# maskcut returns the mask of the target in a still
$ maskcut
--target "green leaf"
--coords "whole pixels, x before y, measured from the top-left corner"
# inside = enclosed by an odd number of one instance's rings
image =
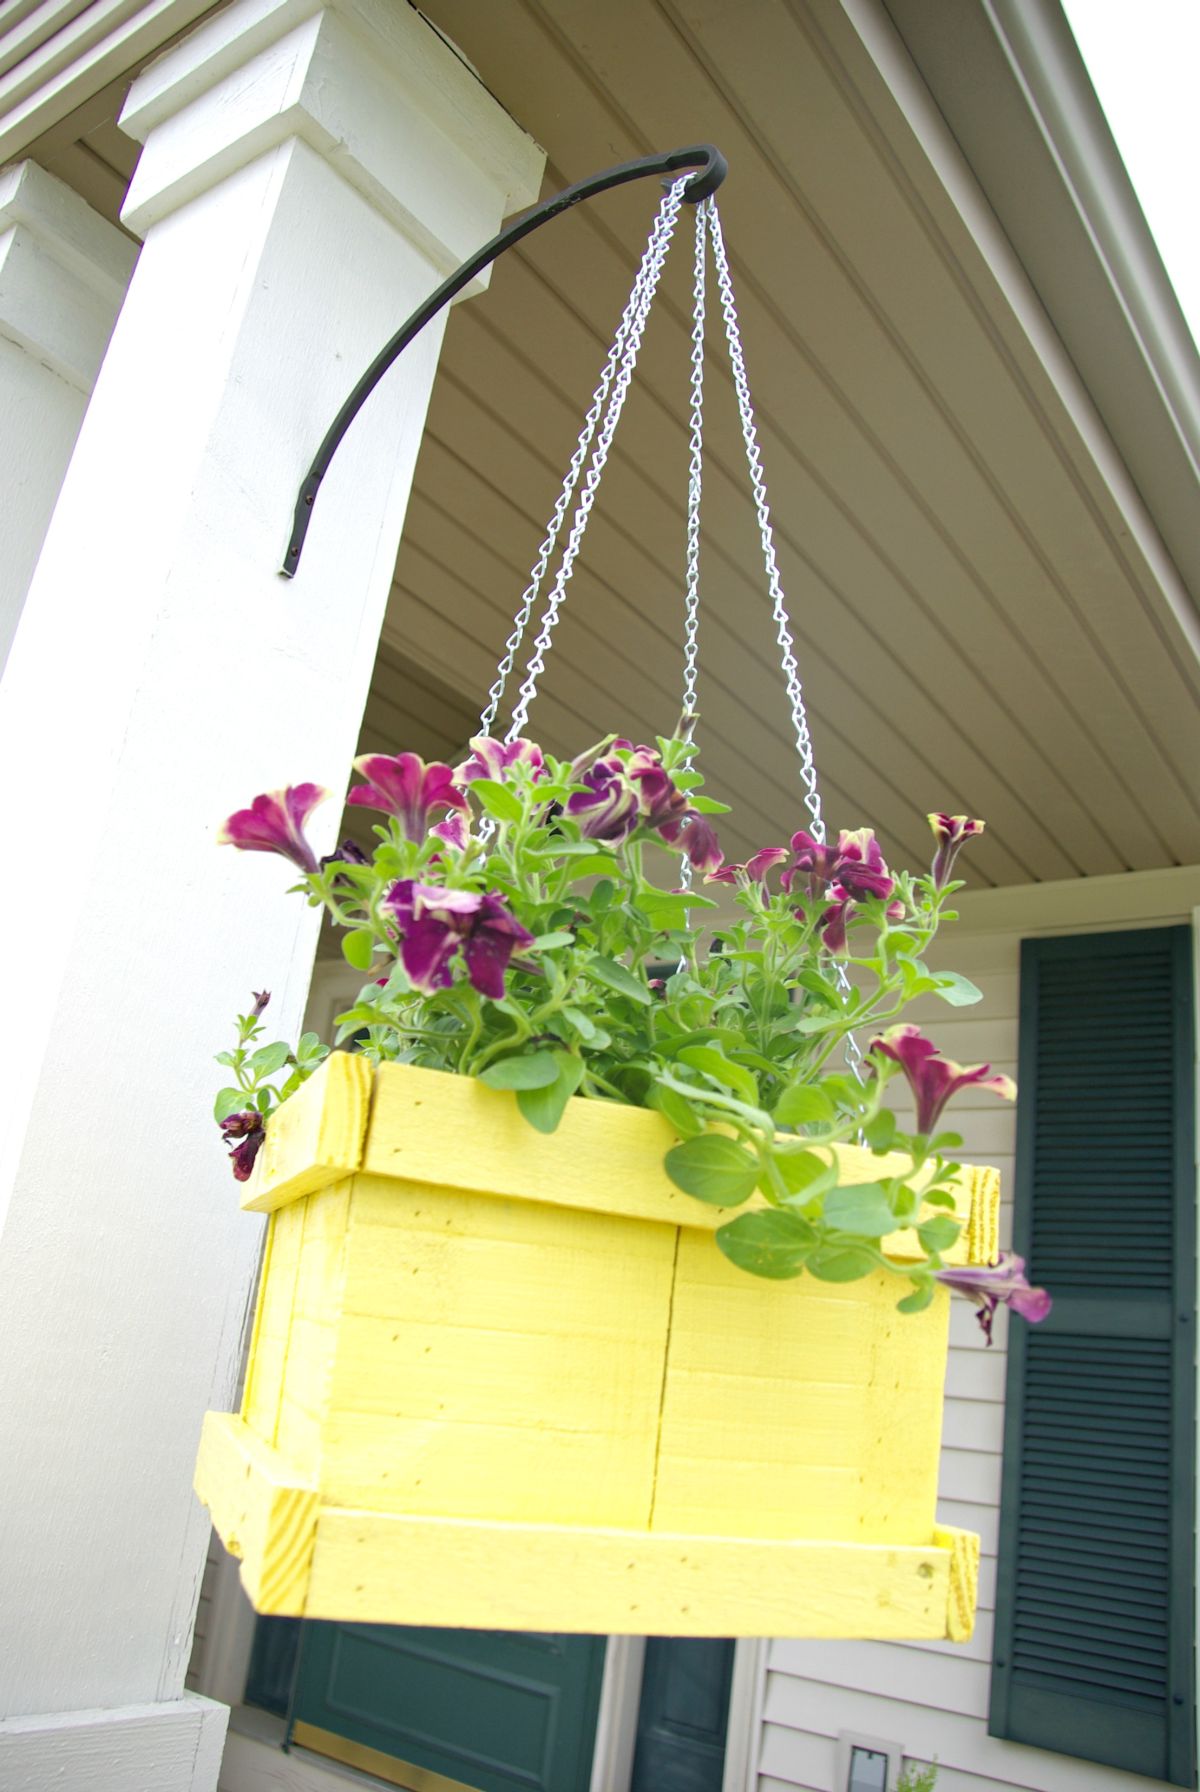
[[[359,929],[347,933],[342,937],[341,947],[343,955],[349,964],[356,969],[365,972],[370,970],[376,941],[373,933],[367,929]]]
[[[810,1124],[827,1124],[835,1120],[835,1110],[828,1096],[818,1086],[796,1083],[785,1089],[781,1094],[772,1115],[781,1125],[790,1126]]]
[[[559,1078],[559,1065],[552,1051],[538,1051],[531,1054],[500,1059],[487,1066],[479,1075],[479,1080],[495,1090],[540,1089],[554,1084]]]
[[[957,1007],[974,1005],[982,1000],[982,991],[966,977],[956,973],[937,973],[935,983],[936,994],[950,1005]]]
[[[892,1203],[898,1226],[903,1226],[917,1217],[923,1200],[912,1187],[903,1184],[893,1196]]]
[[[244,1111],[250,1104],[250,1098],[247,1091],[239,1088],[227,1087],[219,1090],[214,1103],[214,1118],[219,1123],[235,1113]]]
[[[255,1051],[249,1059],[248,1068],[259,1077],[274,1074],[286,1064],[291,1054],[291,1046],[285,1041],[276,1041]]]
[[[694,1045],[682,1048],[675,1053],[679,1061],[711,1078],[724,1088],[731,1091],[750,1106],[758,1107],[759,1099],[757,1082],[751,1072],[742,1066],[734,1064],[719,1051],[708,1045]]]
[[[931,1303],[934,1297],[936,1285],[931,1277],[916,1284],[912,1293],[897,1302],[897,1311],[907,1314],[914,1314],[925,1310]]]
[[[470,790],[490,816],[499,822],[510,823],[519,822],[523,816],[523,807],[517,795],[504,784],[490,779],[482,778],[472,780]]]
[[[890,1109],[881,1109],[864,1127],[864,1137],[871,1150],[877,1153],[884,1153],[891,1149],[895,1136],[897,1127],[895,1114]]]
[[[861,1237],[878,1238],[886,1236],[896,1229],[896,1219],[882,1185],[878,1183],[844,1186],[833,1190],[825,1198],[823,1216],[827,1224],[838,1231]]]
[[[806,1267],[818,1279],[833,1282],[846,1282],[864,1277],[879,1267],[872,1254],[861,1247],[839,1244],[824,1245],[810,1255]]]
[[[537,936],[533,941],[531,949],[544,950],[552,950],[563,947],[573,945],[576,937],[573,933],[565,931],[556,931]]]
[[[956,1242],[962,1231],[962,1222],[947,1215],[939,1215],[921,1224],[917,1229],[917,1235],[924,1249],[931,1253],[939,1253],[949,1248]]]
[[[789,1198],[805,1201],[813,1199],[836,1186],[838,1174],[837,1165],[828,1163],[814,1152],[807,1151],[789,1152],[775,1150],[773,1158],[788,1191]]]
[[[614,960],[601,956],[595,956],[585,961],[584,972],[590,979],[603,985],[642,1004],[650,1005],[652,998],[650,990],[624,966]]]
[[[704,1122],[694,1111],[685,1098],[676,1091],[657,1084],[652,1087],[647,1103],[662,1113],[683,1140],[694,1137],[703,1132]]]
[[[665,1165],[668,1176],[683,1191],[711,1205],[726,1207],[739,1205],[754,1192],[758,1174],[758,1165],[755,1159],[732,1139],[720,1134],[706,1133],[674,1147],[666,1154]]]
[[[556,1050],[548,1054],[556,1061],[557,1075],[553,1082],[545,1086],[519,1089],[517,1093],[517,1103],[526,1120],[540,1132],[550,1135],[557,1129],[568,1101],[575,1093],[583,1077],[584,1067],[582,1060],[570,1053]]]
[[[800,1216],[786,1211],[771,1210],[745,1214],[717,1229],[715,1236],[718,1247],[735,1266],[756,1275],[771,1279],[789,1279],[801,1274],[816,1241],[815,1229]]]
[[[689,798],[689,806],[699,813],[706,814],[722,814],[730,812],[730,805],[723,803],[716,799],[701,795],[694,795]]]

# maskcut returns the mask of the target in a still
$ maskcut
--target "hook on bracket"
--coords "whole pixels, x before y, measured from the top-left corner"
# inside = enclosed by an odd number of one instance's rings
[[[620,164],[573,184],[533,208],[486,244],[442,283],[399,329],[370,364],[345,401],[326,434],[302,482],[295,507],[292,531],[281,572],[289,578],[296,573],[319,488],[344,436],[369,395],[403,350],[454,296],[505,251],[545,223],[584,200],[622,184],[651,175],[670,175],[683,168],[698,167],[684,187],[683,200],[694,205],[715,192],[729,171],[725,157],[713,145],[701,144]]]

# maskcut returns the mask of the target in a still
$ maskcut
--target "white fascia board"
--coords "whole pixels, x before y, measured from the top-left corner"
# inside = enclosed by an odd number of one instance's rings
[[[1088,392],[1188,593],[1194,610],[1200,608],[1200,533],[1194,524],[1200,484],[1200,357],[1058,0],[968,0],[932,8],[923,0],[884,0],[888,15],[954,137]]]
[[[35,10],[19,9],[0,30],[0,165],[18,158],[45,133],[123,74],[131,77],[147,59],[175,39],[205,13],[214,10],[214,0],[95,0],[82,8],[71,0],[47,0]]]

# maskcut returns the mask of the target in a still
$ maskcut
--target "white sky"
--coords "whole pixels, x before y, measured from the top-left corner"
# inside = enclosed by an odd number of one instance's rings
[[[1196,103],[1200,70],[1200,0],[1061,0],[1130,177],[1196,342],[1200,343],[1200,106]]]

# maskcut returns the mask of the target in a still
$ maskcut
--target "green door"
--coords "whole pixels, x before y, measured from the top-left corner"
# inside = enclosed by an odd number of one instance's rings
[[[292,1726],[304,1726],[297,1737],[312,1746],[309,1730],[321,1731],[484,1792],[588,1792],[606,1639],[534,1633],[487,1632],[312,1622],[303,1625],[292,1712]]]

